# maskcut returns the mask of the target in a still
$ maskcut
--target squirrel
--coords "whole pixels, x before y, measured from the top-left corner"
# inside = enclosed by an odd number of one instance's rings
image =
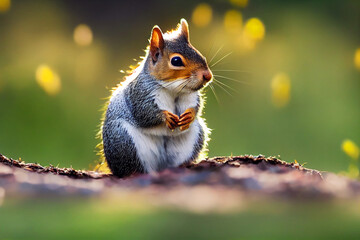
[[[201,90],[212,80],[213,76],[204,56],[190,44],[188,22],[182,18],[175,30],[163,33],[157,25],[153,27],[145,56],[135,69],[112,92],[101,126],[102,152],[113,175],[120,177],[124,177],[137,173],[146,173],[157,172],[170,167],[177,167],[183,164],[196,160],[201,152],[206,151],[209,131],[204,120],[201,116],[204,100]]]

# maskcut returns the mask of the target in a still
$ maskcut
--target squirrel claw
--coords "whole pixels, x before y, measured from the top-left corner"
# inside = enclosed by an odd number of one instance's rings
[[[168,122],[166,122],[166,124],[169,129],[173,131],[173,130],[177,127]]]
[[[165,122],[169,129],[173,130],[178,126],[179,118],[178,116],[172,113],[165,110],[163,111],[165,118]]]
[[[179,120],[178,125],[180,127],[180,131],[183,131],[189,128],[190,124],[195,120],[196,113],[194,108],[189,108],[181,115]]]
[[[189,128],[190,124],[188,124],[186,125],[180,126],[179,130],[180,128],[180,131],[183,131]]]

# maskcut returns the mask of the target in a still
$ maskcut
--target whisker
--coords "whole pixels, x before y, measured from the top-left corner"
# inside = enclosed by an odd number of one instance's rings
[[[230,86],[214,78],[213,80],[219,84],[220,84],[225,87],[227,87],[227,88],[235,93],[237,93],[239,92],[235,90]]]
[[[212,82],[218,86],[228,94],[232,97],[234,96],[222,86],[218,83],[220,82],[213,81],[215,82]]]
[[[212,87],[212,83],[210,83],[209,86],[213,93],[217,102],[220,103],[219,99],[218,98],[216,92],[215,94],[215,90],[213,86]]]
[[[209,64],[212,62],[219,52],[224,46],[223,44],[216,52],[212,58],[210,59]]]
[[[235,70],[231,70],[227,69],[225,70],[219,69],[210,70],[213,72],[234,72],[245,73],[252,74],[252,72],[248,71]]]
[[[152,90],[149,94],[150,95],[151,95],[156,91],[162,88],[166,88],[178,82],[184,80],[182,79],[177,79],[179,80],[174,80],[170,82],[162,84],[160,84],[153,89]]]
[[[184,81],[184,79],[176,79],[178,80],[173,80],[168,83],[163,84],[162,86],[165,88],[177,83],[180,82]]]
[[[161,85],[164,87],[168,87],[177,83],[183,81],[183,79],[177,79],[179,80],[174,80],[170,82],[167,84]]]
[[[245,84],[250,85],[248,82],[239,80],[237,79],[227,77],[220,75],[215,75],[214,73],[214,77],[217,77],[233,81],[240,83],[241,83]]]
[[[181,92],[187,85],[190,81],[191,80],[189,80],[185,81],[185,82],[180,84],[179,86],[182,86],[179,92],[177,92],[177,95],[181,93]]]
[[[214,67],[215,66],[220,62],[231,54],[233,53],[231,52],[225,55],[213,64],[209,67]]]
[[[209,51],[208,51],[206,56],[210,56],[210,54],[212,51],[215,44],[215,38],[212,42],[211,46]]]

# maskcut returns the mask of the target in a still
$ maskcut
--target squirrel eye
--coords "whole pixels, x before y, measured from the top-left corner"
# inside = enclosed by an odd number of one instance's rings
[[[171,64],[174,66],[179,67],[184,66],[184,65],[181,58],[178,56],[176,56],[171,59]]]

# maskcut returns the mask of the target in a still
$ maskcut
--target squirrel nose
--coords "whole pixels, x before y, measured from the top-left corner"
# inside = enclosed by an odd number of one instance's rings
[[[211,80],[212,78],[212,74],[210,70],[208,69],[204,71],[203,72],[203,80],[207,82]]]

